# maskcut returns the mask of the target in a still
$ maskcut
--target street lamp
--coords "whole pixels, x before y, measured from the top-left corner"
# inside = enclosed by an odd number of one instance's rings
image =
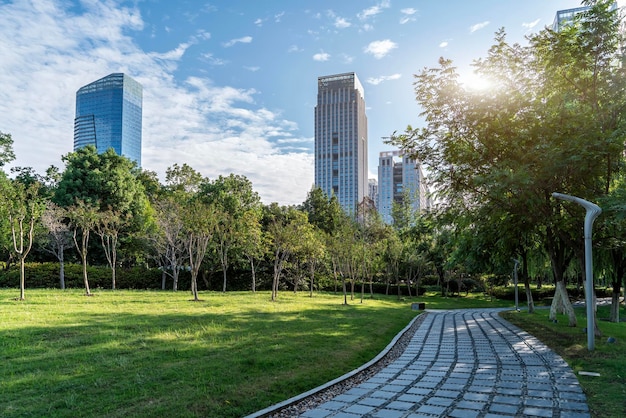
[[[588,350],[594,350],[595,324],[595,310],[593,294],[592,235],[592,226],[594,221],[601,213],[601,208],[593,203],[580,198],[559,193],[551,193],[554,198],[575,202],[586,209],[586,213],[584,225],[585,261],[585,267],[586,279],[585,283],[587,324],[587,332]]]

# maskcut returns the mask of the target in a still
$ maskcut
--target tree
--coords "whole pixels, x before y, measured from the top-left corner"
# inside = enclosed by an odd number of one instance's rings
[[[303,203],[301,209],[308,215],[308,219],[311,224],[328,234],[332,234],[336,232],[342,222],[344,222],[347,216],[339,204],[336,195],[328,198],[321,188],[315,186],[308,194],[306,199]]]
[[[116,263],[117,247],[122,234],[127,235],[140,232],[149,222],[150,213],[149,206],[142,183],[138,179],[139,171],[136,167],[136,163],[125,157],[117,155],[112,148],[99,155],[94,146],[88,146],[63,156],[66,167],[55,189],[53,201],[63,207],[73,207],[80,206],[82,210],[90,209],[82,214],[88,218],[78,221],[78,229],[84,234],[88,230],[97,232],[100,236],[109,264]],[[115,287],[115,269],[112,265],[112,283]],[[99,221],[104,223],[97,229]],[[90,223],[97,219],[97,223]],[[88,236],[81,235],[88,240]]]
[[[0,132],[0,167],[1,167],[15,159],[15,154],[13,150],[13,140],[11,134]]]
[[[40,183],[36,181],[29,184],[16,180],[9,180],[3,172],[0,175],[0,204],[8,219],[11,230],[12,248],[20,264],[20,300],[25,300],[25,260],[31,249],[34,241],[34,229],[36,221],[40,218],[44,208],[43,202],[39,194]]]
[[[181,166],[175,164],[166,170],[166,177],[165,179],[166,187],[169,191],[178,192],[183,192],[187,194],[193,194],[199,191],[200,186],[205,180],[201,174],[185,163]]]
[[[216,218],[216,211],[214,207],[206,204],[198,199],[191,199],[183,209],[183,219],[186,237],[185,243],[191,274],[191,289],[194,300],[199,302],[197,278],[199,274],[200,268],[209,248],[209,245],[215,232]]]
[[[416,76],[416,97],[424,111],[426,127],[416,130],[410,128],[392,141],[427,165],[448,210],[467,213],[476,223],[485,222],[478,216],[491,211],[516,218],[515,224],[538,236],[550,258],[557,287],[553,304],[562,302],[573,327],[577,323],[566,292],[563,273],[572,257],[582,218],[551,198],[551,193],[557,191],[593,200],[603,195],[622,160],[624,122],[622,116],[626,107],[626,81],[620,68],[614,65],[620,35],[617,29],[620,20],[615,12],[610,12],[610,1],[584,1],[592,10],[564,31],[556,32],[546,29],[530,37],[528,47],[508,44],[504,30],[498,31],[487,58],[474,61],[475,72],[493,81],[494,89],[473,90],[461,84],[451,61],[441,59],[439,68],[425,70]]]
[[[98,203],[88,203],[78,199],[75,204],[67,208],[70,220],[73,230],[73,240],[76,248],[81,258],[83,270],[83,278],[86,296],[91,296],[90,288],[89,284],[87,267],[88,263],[87,258],[89,246],[89,241],[91,233],[99,222],[99,216]]]
[[[252,292],[256,292],[256,266],[255,261],[261,258],[264,254],[266,245],[260,223],[261,213],[261,208],[254,210],[246,211],[242,220],[242,227],[244,232],[241,243],[240,242],[242,252],[250,264],[252,281],[251,286]]]
[[[217,219],[215,231],[215,236],[217,240],[217,251],[223,274],[223,293],[227,289],[227,271],[229,267],[233,250],[242,243],[244,233],[244,219],[246,212],[257,210],[260,205],[260,196],[253,190],[251,182],[244,176],[231,174],[226,177],[220,175],[216,180],[203,182],[200,187],[200,194],[205,203],[213,205],[217,211]]]
[[[126,226],[127,220],[126,216],[120,212],[111,208],[110,208],[105,211],[100,212],[98,221],[95,226],[95,230],[101,240],[102,247],[109,265],[112,271],[112,289],[116,289],[116,277],[117,255],[117,251],[119,240],[120,231]]]
[[[47,237],[43,246],[44,250],[54,255],[59,262],[59,280],[61,289],[65,289],[64,256],[65,249],[70,246],[72,241],[70,228],[67,222],[67,213],[64,209],[50,201],[47,201],[45,210],[42,215],[41,221],[48,232]]]
[[[286,261],[292,256],[297,249],[300,241],[300,237],[308,222],[306,215],[302,212],[292,207],[279,206],[274,202],[270,206],[265,208],[266,236],[273,255],[273,274],[271,300],[276,301],[280,283],[281,275],[285,266]]]
[[[180,270],[185,263],[185,244],[183,208],[185,205],[178,201],[174,195],[169,196],[163,196],[154,202],[156,228],[150,235],[151,240],[161,261],[163,272],[162,288],[165,289],[165,276],[167,275],[171,277],[173,281],[173,290],[177,292],[178,286]]]

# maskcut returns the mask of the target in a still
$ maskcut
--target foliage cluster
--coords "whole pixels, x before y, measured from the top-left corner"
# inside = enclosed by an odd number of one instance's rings
[[[626,62],[622,12],[615,8],[613,0],[583,0],[581,11],[557,31],[548,28],[527,37],[528,45],[508,43],[504,27],[498,31],[486,57],[473,61],[474,72],[492,86],[480,89],[464,84],[452,61],[441,57],[438,67],[424,69],[416,75],[415,96],[423,112],[424,126],[416,129],[409,126],[404,133],[393,136],[390,142],[426,165],[437,194],[439,220],[446,220],[444,233],[449,235],[448,268],[465,275],[492,274],[493,278],[518,275],[529,296],[531,281],[556,284],[550,316],[554,318],[558,312],[567,312],[570,326],[578,324],[566,290],[567,282],[579,285],[585,281],[583,234],[584,209],[575,203],[554,199],[553,193],[571,195],[597,204],[604,210],[594,227],[594,276],[611,282],[613,302],[612,320],[618,321],[620,296],[626,270],[626,222],[624,200],[626,193],[625,160],[626,116]]]

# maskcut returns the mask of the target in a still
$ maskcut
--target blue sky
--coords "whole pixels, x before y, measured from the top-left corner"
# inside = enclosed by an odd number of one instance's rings
[[[485,56],[497,29],[504,27],[511,42],[526,43],[524,36],[551,24],[557,10],[581,6],[577,0],[412,0],[293,1],[285,0],[177,0],[0,0],[0,131],[12,134],[17,158],[13,165],[32,167],[42,175],[51,164],[62,167],[61,156],[72,151],[76,89],[113,72],[125,72],[144,85],[142,168],[155,171],[162,180],[167,166],[186,163],[209,178],[236,173],[249,178],[265,203],[301,204],[313,184],[313,161],[314,113],[318,76],[355,71],[364,86],[369,128],[369,173],[376,178],[379,152],[393,149],[380,139],[409,125],[420,126],[421,122],[413,89],[414,75],[426,67],[435,67],[440,56],[453,60],[463,77],[470,79],[472,60]]]

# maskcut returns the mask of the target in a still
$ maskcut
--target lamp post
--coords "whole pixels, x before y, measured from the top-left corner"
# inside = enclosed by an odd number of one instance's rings
[[[594,221],[602,211],[600,207],[590,202],[580,198],[560,193],[551,193],[554,198],[575,202],[586,209],[586,213],[584,225],[585,261],[585,268],[586,278],[585,282],[587,325],[587,332],[588,350],[594,350],[595,324],[595,310],[593,294],[592,236],[592,226]]]

